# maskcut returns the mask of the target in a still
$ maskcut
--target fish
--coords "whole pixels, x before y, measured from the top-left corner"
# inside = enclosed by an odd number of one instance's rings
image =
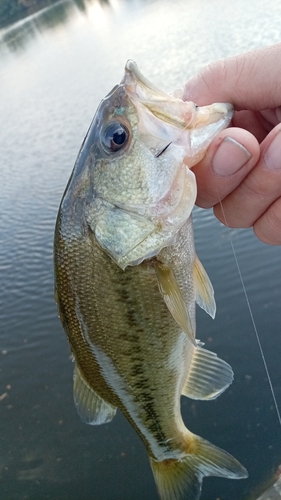
[[[83,422],[94,425],[111,422],[119,408],[140,437],[146,448],[159,496],[163,500],[195,500],[200,497],[203,477],[214,476],[237,479],[247,477],[247,471],[234,457],[188,430],[181,415],[180,398],[184,396],[197,400],[211,400],[217,397],[233,382],[232,368],[214,353],[207,350],[196,336],[196,303],[214,318],[216,309],[213,287],[195,251],[191,213],[196,200],[196,180],[191,168],[202,159],[213,137],[230,123],[234,110],[229,103],[216,103],[203,107],[182,100],[182,90],[169,93],[161,90],[144,77],[133,61],[128,61],[121,82],[112,89],[100,103],[80,150],[59,208],[54,238],[55,295],[61,322],[67,335],[75,364],[73,389],[75,406]]]

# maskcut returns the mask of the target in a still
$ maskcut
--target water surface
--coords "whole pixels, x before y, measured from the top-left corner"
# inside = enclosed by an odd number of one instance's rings
[[[151,81],[167,90],[183,85],[186,80],[210,61],[280,41],[281,5],[272,0],[226,2],[222,0],[126,0],[63,2],[0,32],[1,143],[0,190],[0,263],[1,277],[0,300],[1,328],[0,363],[0,498],[4,500],[127,500],[158,499],[144,446],[119,411],[110,426],[90,427],[79,421],[72,400],[72,364],[66,339],[58,318],[53,296],[52,243],[57,209],[81,143],[100,99],[121,79],[126,59],[133,58]],[[202,500],[247,500],[254,488],[273,473],[281,462],[280,429],[258,347],[230,245],[232,236],[279,405],[281,401],[280,371],[281,325],[280,248],[269,247],[256,240],[251,230],[229,231],[213,218],[212,212],[197,209],[194,214],[197,251],[214,284],[218,309],[215,322],[198,310],[198,337],[231,364],[235,373],[235,382],[220,398],[211,402],[182,401],[184,419],[191,430],[230,452],[248,468],[250,478],[241,482],[214,478],[206,479],[203,484]]]

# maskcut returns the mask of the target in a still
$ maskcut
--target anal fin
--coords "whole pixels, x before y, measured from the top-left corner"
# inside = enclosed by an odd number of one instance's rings
[[[214,319],[216,312],[216,305],[214,297],[214,292],[213,287],[209,278],[204,268],[197,255],[196,254],[194,265],[194,283],[196,295],[196,301],[199,306],[203,309]]]
[[[164,264],[159,261],[156,261],[155,266],[160,291],[168,308],[174,319],[188,336],[192,343],[196,346],[195,334],[189,314],[181,291],[177,282],[171,265]]]
[[[91,425],[98,425],[110,422],[116,414],[116,407],[113,406],[106,402],[92,390],[83,378],[77,366],[75,366],[74,373],[74,379],[73,392],[75,405],[78,413],[82,421]]]
[[[229,364],[221,359],[214,353],[200,347],[195,348],[190,347],[194,349],[190,368],[186,382],[182,390],[182,394],[192,399],[209,400],[217,398],[233,381],[233,371]]]

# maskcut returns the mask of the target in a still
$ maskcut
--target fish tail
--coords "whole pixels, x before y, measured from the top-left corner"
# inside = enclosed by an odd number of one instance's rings
[[[161,500],[198,500],[200,496],[203,476],[217,476],[234,479],[246,478],[248,474],[245,468],[233,457],[228,453],[198,436],[192,434],[188,436],[187,453],[179,459],[168,459],[161,461],[157,461],[150,457],[150,461],[159,495]]]

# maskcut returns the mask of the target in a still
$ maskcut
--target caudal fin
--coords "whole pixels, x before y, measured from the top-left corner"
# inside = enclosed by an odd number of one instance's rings
[[[195,435],[191,435],[192,444],[188,446],[193,451],[183,456],[180,460],[174,459],[167,459],[160,462],[150,458],[151,465],[158,491],[161,500],[198,500],[200,496],[203,476],[218,476],[226,478],[237,479],[245,478],[249,475],[246,470],[236,459],[226,452],[203,439]]]

